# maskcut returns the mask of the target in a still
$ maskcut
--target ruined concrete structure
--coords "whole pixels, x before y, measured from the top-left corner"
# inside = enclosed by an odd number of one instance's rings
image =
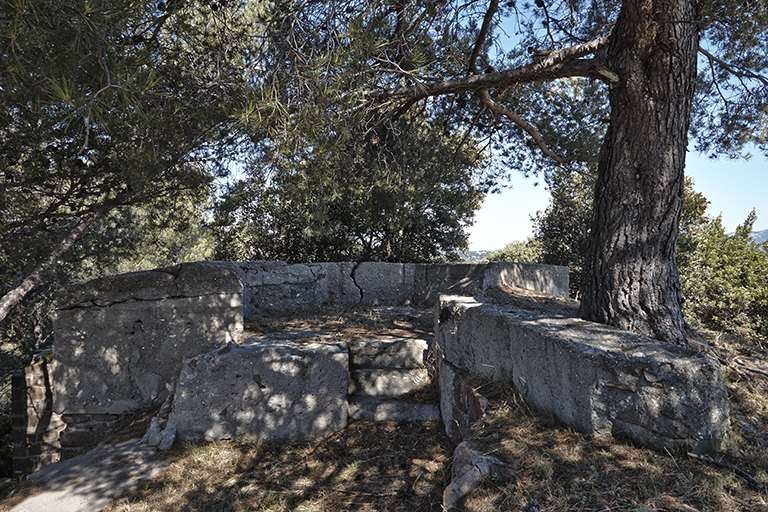
[[[348,417],[375,419],[408,417],[396,401],[376,402],[376,395],[396,396],[430,378],[423,367],[425,347],[436,352],[443,421],[451,438],[458,444],[472,421],[482,414],[484,400],[459,377],[467,372],[513,383],[533,406],[552,413],[580,430],[604,436],[620,431],[636,441],[659,447],[683,447],[700,452],[718,450],[727,438],[729,424],[728,399],[717,364],[700,354],[580,320],[558,312],[537,313],[492,303],[482,292],[502,286],[514,286],[561,296],[568,295],[568,268],[530,264],[448,265],[377,263],[288,264],[280,262],[202,262],[99,279],[67,287],[58,297],[53,361],[38,370],[49,376],[43,390],[34,390],[29,377],[14,397],[46,401],[53,426],[36,421],[34,431],[45,432],[46,456],[34,458],[42,449],[19,436],[19,473],[28,472],[66,452],[85,445],[112,418],[174,398],[169,417],[157,419],[147,437],[164,446],[176,439],[222,439],[242,432],[263,440],[288,441],[313,437],[344,428]],[[321,304],[435,307],[436,323],[433,347],[422,341],[371,340],[357,343],[298,343],[281,338],[244,340],[243,319],[249,315]],[[438,408],[425,405],[419,413],[436,420]]]
[[[28,473],[49,462],[77,453],[122,414],[163,402],[174,390],[185,361],[227,346],[244,343],[243,318],[254,314],[325,304],[348,305],[395,305],[432,306],[440,293],[450,289],[473,294],[489,286],[511,285],[563,295],[568,291],[568,273],[565,267],[508,263],[481,265],[362,263],[287,264],[283,262],[197,262],[162,269],[111,276],[69,286],[57,296],[57,314],[54,320],[54,359],[28,371],[46,376],[43,390],[23,385],[22,378],[16,379],[16,456],[18,473]],[[355,404],[353,412],[361,417],[397,413],[397,403],[383,408],[364,401]],[[46,401],[46,412],[41,421],[26,413],[28,407],[37,410],[40,400]]]

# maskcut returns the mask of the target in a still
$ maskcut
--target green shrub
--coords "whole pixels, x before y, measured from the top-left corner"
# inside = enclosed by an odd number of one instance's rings
[[[494,252],[487,257],[481,260],[480,263],[486,263],[498,261],[516,262],[523,263],[542,263],[542,246],[541,241],[535,238],[530,238],[524,242],[520,241],[511,242],[503,248]]]
[[[691,229],[680,245],[681,249],[678,260],[680,264],[681,284],[684,301],[684,310],[689,320],[695,320],[710,328],[758,340],[768,340],[768,243],[757,244],[752,238],[751,233],[756,218],[754,210],[733,235],[726,235],[720,217],[709,220]]]

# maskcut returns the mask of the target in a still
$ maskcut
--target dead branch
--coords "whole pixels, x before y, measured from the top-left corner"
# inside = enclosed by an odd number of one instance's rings
[[[565,163],[565,160],[553,152],[547,145],[535,127],[530,124],[508,108],[493,101],[487,89],[481,89],[478,94],[484,106],[493,111],[506,117],[522,128],[532,137],[536,144],[545,155],[559,163]]]
[[[754,478],[745,471],[735,466],[723,463],[707,456],[688,452],[688,456],[702,461],[711,464],[734,471],[739,476],[745,480],[749,485],[758,490],[766,490],[768,487]]]
[[[740,357],[735,357],[733,361],[741,367],[747,370],[760,375],[764,377],[768,378],[768,371],[758,368],[751,363],[745,361]]]

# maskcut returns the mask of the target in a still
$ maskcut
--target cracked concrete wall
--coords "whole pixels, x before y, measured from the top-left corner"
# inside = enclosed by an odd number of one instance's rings
[[[488,264],[436,264],[384,263],[380,262],[288,264],[283,262],[241,262],[232,264],[240,273],[244,288],[244,312],[246,316],[263,312],[290,310],[305,306],[323,304],[352,305],[409,305],[430,307],[435,304],[439,294],[448,291],[473,294],[497,285],[509,285],[564,296],[568,294],[568,268],[559,266],[500,262]]]
[[[432,306],[439,292],[459,287],[465,291],[478,291],[497,284],[512,284],[564,295],[568,292],[567,267],[502,263],[487,265],[445,265],[362,262],[291,264],[280,262],[199,262],[179,265],[174,267],[107,277],[69,286],[59,293],[54,328],[53,404],[55,412],[73,414],[118,414],[143,408],[163,400],[173,391],[184,360],[229,344],[243,342],[243,317],[266,311],[289,310],[311,305],[407,305]]]

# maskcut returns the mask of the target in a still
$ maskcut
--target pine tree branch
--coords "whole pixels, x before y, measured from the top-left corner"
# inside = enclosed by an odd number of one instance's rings
[[[75,225],[69,233],[50,254],[47,260],[39,264],[35,270],[18,286],[14,288],[4,295],[0,300],[0,323],[9,314],[10,310],[20,302],[42,279],[42,273],[50,268],[54,267],[61,255],[73,245],[88,228],[94,224],[113,208],[109,207],[91,213]]]
[[[499,87],[508,87],[512,85],[566,77],[581,76],[597,79],[609,83],[616,83],[620,77],[605,67],[605,62],[603,58],[580,59],[580,57],[596,53],[606,48],[608,44],[608,37],[601,37],[590,42],[550,52],[547,56],[533,63],[506,71],[476,75],[450,80],[389,89],[369,90],[346,94],[347,97],[354,95],[377,102],[393,98],[415,97],[419,98]]]
[[[710,63],[714,62],[720,65],[730,73],[739,78],[745,78],[757,80],[768,86],[768,77],[758,74],[748,70],[743,70],[734,66],[714,55],[701,47],[700,46],[698,51],[710,60]]]
[[[564,159],[553,152],[549,148],[536,128],[508,108],[493,101],[487,89],[482,89],[478,94],[483,105],[490,110],[505,116],[519,126],[531,136],[537,145],[546,156],[561,164],[565,163]]]
[[[490,4],[484,18],[482,26],[475,43],[475,46],[469,60],[470,71],[476,75],[480,74],[478,69],[476,63],[481,51],[483,45],[487,37],[493,16],[498,9],[498,0],[491,0]]]

